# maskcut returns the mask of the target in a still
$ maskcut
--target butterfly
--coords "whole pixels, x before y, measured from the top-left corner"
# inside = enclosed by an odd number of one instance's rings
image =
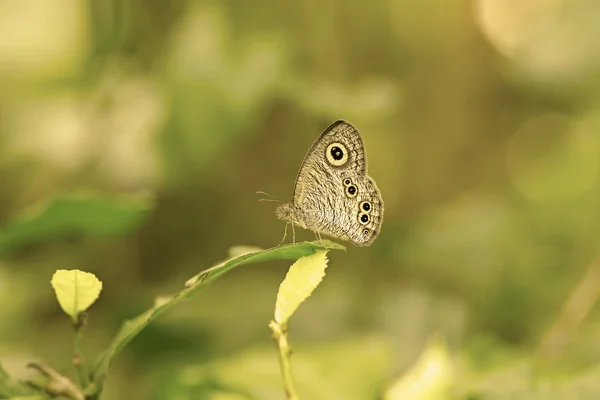
[[[296,225],[313,231],[321,242],[321,234],[351,242],[359,246],[369,246],[379,235],[383,219],[384,203],[374,180],[367,175],[367,163],[363,141],[359,132],[352,124],[342,120],[338,120],[330,125],[315,141],[306,155],[300,167],[296,180],[292,202],[278,205],[275,212],[277,218],[292,224],[292,229]]]

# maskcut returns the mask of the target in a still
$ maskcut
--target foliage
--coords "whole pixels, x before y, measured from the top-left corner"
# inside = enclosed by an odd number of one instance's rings
[[[61,381],[53,390],[80,396],[67,382],[110,399],[233,398],[282,399],[278,353],[288,363],[298,397],[310,399],[372,399],[406,395],[468,400],[495,398],[599,398],[600,266],[598,251],[600,200],[600,85],[598,46],[600,1],[445,2],[438,0],[379,2],[173,2],[17,0],[0,3],[0,365],[0,398],[38,396],[37,388]],[[322,249],[310,233],[295,227],[299,245],[264,251],[278,242],[283,229],[269,202],[257,204],[256,190],[264,190],[288,202],[302,157],[323,128],[339,118],[358,126],[364,139],[370,175],[377,181],[386,206],[381,235],[371,247],[328,253],[327,280],[315,265],[314,275],[294,267],[285,281],[285,267]],[[57,270],[90,272],[103,284],[100,297],[84,312],[77,292],[67,320],[47,283]],[[271,342],[268,321],[273,332],[293,350],[292,357]],[[235,273],[213,285],[205,285],[235,267]]]

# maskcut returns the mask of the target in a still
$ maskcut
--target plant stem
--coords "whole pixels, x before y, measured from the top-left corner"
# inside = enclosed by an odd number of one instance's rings
[[[287,336],[287,328],[286,324],[280,324],[272,320],[269,325],[269,326],[273,333],[273,337],[277,345],[279,352],[279,359],[282,376],[282,380],[287,400],[300,400],[295,387],[293,377],[291,371],[290,364],[291,348],[290,348]]]
[[[89,383],[89,379],[88,375],[86,371],[82,353],[81,348],[82,334],[83,336],[82,330],[85,325],[86,319],[86,314],[82,312],[79,316],[77,323],[74,324],[74,342],[73,363],[76,369],[78,375],[80,387],[84,390]]]

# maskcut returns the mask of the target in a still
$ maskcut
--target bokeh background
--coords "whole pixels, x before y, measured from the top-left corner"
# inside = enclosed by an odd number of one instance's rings
[[[371,174],[385,199],[385,219],[381,235],[371,247],[329,252],[328,276],[291,322],[292,361],[301,394],[310,399],[377,399],[398,379],[428,387],[427,379],[443,383],[437,399],[600,399],[600,310],[595,306],[600,290],[599,238],[600,186],[600,3],[594,0],[499,0],[276,1],[8,0],[0,1],[0,240],[0,362],[13,376],[26,377],[25,363],[34,360],[47,363],[71,377],[72,327],[56,303],[49,281],[55,269],[76,268],[95,273],[104,283],[103,295],[91,309],[83,349],[90,360],[107,345],[121,323],[151,307],[155,296],[176,292],[187,278],[227,257],[231,245],[270,247],[280,242],[285,225],[274,217],[275,203],[257,202],[259,189],[289,202],[302,157],[320,132],[334,120],[345,119],[356,125],[364,137]],[[290,263],[281,261],[247,266],[233,271],[153,323],[114,361],[105,390],[106,399],[283,399],[276,353],[268,328],[278,287]],[[49,228],[29,227],[14,237],[14,227],[56,196],[74,196],[84,205],[61,210],[82,224],[56,222]],[[137,201],[143,195],[150,210],[134,223],[109,208]],[[99,197],[112,207],[86,207],[86,200]],[[311,233],[297,231],[298,239],[313,240]]]

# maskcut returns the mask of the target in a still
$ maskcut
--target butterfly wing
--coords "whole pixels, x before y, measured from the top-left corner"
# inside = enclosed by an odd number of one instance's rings
[[[369,245],[378,235],[383,217],[383,202],[375,182],[367,176],[366,159],[363,142],[358,130],[345,121],[336,121],[325,130],[315,142],[304,159],[297,178],[294,196],[294,205],[302,211],[303,221],[307,228],[360,245]],[[367,210],[361,209],[368,202]]]
[[[357,245],[366,246],[370,245],[379,234],[383,220],[384,203],[376,183],[370,177],[366,176],[364,180],[357,180],[358,192],[357,198],[358,207],[353,209],[355,214],[349,213],[351,227],[349,231],[350,240]]]
[[[342,120],[338,120],[330,125],[315,141],[306,155],[302,163],[296,179],[296,184],[293,198],[296,206],[300,206],[303,202],[306,192],[314,188],[315,184],[320,184],[324,178],[335,176],[339,176],[343,171],[349,171],[361,175],[366,175],[366,161],[364,147],[362,139],[358,131],[354,126],[347,122]],[[340,165],[334,165],[329,161],[333,159],[330,151],[329,156],[326,155],[329,145],[337,142],[343,144],[347,150],[347,154],[342,154],[342,159],[335,163]]]

